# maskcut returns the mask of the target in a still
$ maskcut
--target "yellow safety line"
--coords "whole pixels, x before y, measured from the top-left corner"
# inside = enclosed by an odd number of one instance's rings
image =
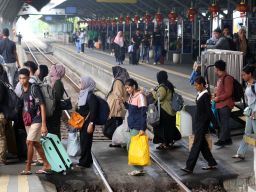
[[[19,175],[18,178],[18,192],[29,192],[29,189],[28,176],[24,175]]]
[[[129,72],[129,73],[131,76],[144,82],[151,85],[152,86],[156,86],[158,84],[157,81],[152,80],[145,77],[144,77],[132,72]],[[113,66],[106,62],[103,62],[103,61],[92,57],[87,55],[82,55],[86,58],[99,64],[103,65],[108,68],[111,69]],[[187,99],[187,100],[194,101],[194,97],[196,97],[193,95],[180,90],[175,90],[180,93],[181,93],[183,97]],[[83,62],[85,62],[85,61],[78,57],[79,56],[73,55],[72,56],[79,60]],[[68,51],[63,48],[59,46],[56,46],[63,50],[70,54],[72,54],[68,52]],[[70,49],[69,47],[68,49]]]
[[[10,176],[5,175],[1,175],[0,178],[0,192],[7,192],[8,191],[9,177]]]

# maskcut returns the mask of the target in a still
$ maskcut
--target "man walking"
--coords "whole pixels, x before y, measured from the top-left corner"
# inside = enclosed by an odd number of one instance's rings
[[[133,47],[133,52],[135,52],[135,64],[138,64],[140,56],[140,47],[142,40],[143,36],[140,34],[140,30],[138,29],[137,28],[136,32],[132,38],[132,42],[134,46]]]
[[[152,35],[152,45],[154,48],[154,65],[156,65],[160,60],[162,50],[163,46],[162,40],[163,40],[162,36],[158,28],[155,28],[154,33]]]
[[[8,77],[9,82],[12,86],[14,84],[13,79],[14,81],[14,76],[17,69],[16,63],[16,61],[19,68],[20,66],[16,49],[16,45],[14,41],[9,40],[9,30],[6,28],[4,28],[3,31],[3,38],[4,39],[0,40],[0,55],[2,55],[6,64],[6,69]]]
[[[219,60],[215,62],[215,72],[218,78],[217,83],[212,100],[216,102],[216,107],[218,112],[220,123],[220,129],[219,140],[213,144],[219,146],[229,145],[233,143],[232,142],[230,134],[230,129],[229,120],[231,115],[231,111],[234,106],[233,95],[233,77],[227,74],[226,69],[226,64],[223,60]]]
[[[33,156],[34,147],[42,159],[43,163],[43,168],[36,173],[46,173],[50,168],[50,166],[46,159],[43,149],[40,142],[41,135],[46,135],[48,131],[46,125],[46,111],[44,102],[42,94],[39,87],[30,83],[29,84],[30,74],[29,69],[23,68],[19,72],[19,81],[22,86],[22,92],[21,99],[23,102],[23,120],[26,127],[27,135],[27,161],[26,168],[20,173],[23,175],[31,175],[31,164]]]

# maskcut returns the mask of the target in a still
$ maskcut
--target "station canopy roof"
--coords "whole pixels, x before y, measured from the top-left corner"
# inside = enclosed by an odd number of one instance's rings
[[[167,16],[169,12],[173,9],[180,15],[186,15],[187,9],[191,7],[191,0],[67,0],[56,8],[62,8],[66,9],[71,7],[75,8],[76,12],[75,14],[80,17],[86,19],[86,18],[119,17],[120,15],[124,16],[129,15],[132,17],[136,14],[142,16],[147,12],[153,16],[159,9],[162,14]],[[236,5],[242,1],[240,0],[193,0],[193,6],[199,11],[199,15],[203,16],[201,12],[207,12],[210,5],[214,2],[222,9],[218,12],[223,15],[227,15],[222,11],[227,9],[232,11],[236,9]]]

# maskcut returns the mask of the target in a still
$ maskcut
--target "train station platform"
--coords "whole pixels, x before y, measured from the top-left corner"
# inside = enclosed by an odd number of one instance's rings
[[[188,139],[184,138],[175,144],[174,148],[169,151],[159,151],[155,149],[156,146],[152,144],[151,151],[155,153],[161,162],[176,173],[188,186],[199,185],[207,185],[210,183],[222,183],[228,191],[243,191],[246,185],[254,184],[253,173],[253,162],[254,162],[252,149],[249,150],[244,161],[237,161],[231,158],[236,152],[243,136],[233,136],[233,145],[227,146],[221,148],[214,146],[213,149],[213,154],[218,163],[218,169],[214,171],[204,171],[200,169],[204,164],[201,157],[198,162],[193,175],[186,175],[179,169],[185,166],[185,161],[188,155]],[[166,70],[169,76],[169,80],[174,84],[178,91],[182,92],[187,105],[193,105],[196,93],[193,87],[188,83],[188,78],[192,69],[192,64],[182,64],[178,67],[171,64],[161,65],[140,64],[138,65],[129,65],[126,59],[125,64],[120,66],[127,68],[131,76],[138,80],[143,87],[150,88],[154,85],[157,85],[156,78],[156,73],[160,70]],[[84,70],[88,69],[86,64],[94,65],[98,68],[104,68],[111,76],[111,67],[117,65],[113,56],[107,53],[103,53],[98,50],[85,49],[85,53],[76,53],[75,47],[71,44],[63,44],[63,43],[51,40],[46,42],[52,49],[61,62],[65,63],[70,62],[78,68],[77,73],[79,74],[84,73],[83,69],[78,67],[79,63],[84,66]],[[100,153],[104,154],[104,159],[112,158],[114,155],[113,149],[106,148]],[[125,160],[124,164],[114,164],[115,166],[120,167],[120,170],[127,170],[123,167],[127,163]],[[217,140],[217,136],[213,136],[213,141]],[[101,78],[100,76],[94,76],[94,79]],[[107,81],[108,87],[110,86],[109,80]],[[97,148],[97,152],[103,149]]]
[[[243,192],[247,191],[247,185],[254,185],[253,166],[254,161],[252,148],[247,152],[245,161],[238,161],[231,158],[235,153],[243,136],[234,136],[232,145],[221,148],[213,146],[213,155],[218,163],[218,169],[211,171],[204,171],[200,169],[204,164],[202,157],[198,160],[197,165],[192,175],[185,174],[179,169],[184,167],[186,159],[188,156],[188,138],[184,137],[181,141],[176,142],[174,146],[170,150],[162,151],[157,150],[155,145],[151,143],[151,151],[165,168],[176,174],[179,179],[188,186],[192,188],[200,186],[219,185],[223,185],[226,190],[231,192]],[[110,141],[94,141],[92,150],[100,164],[105,175],[114,191],[144,191],[155,192],[166,191],[178,191],[178,188],[174,181],[153,161],[151,166],[145,168],[146,174],[142,177],[131,177],[126,174],[132,169],[127,163],[127,150],[120,148],[109,148]],[[39,177],[34,174],[31,176],[19,176],[19,172],[24,169],[25,163],[16,163],[0,167],[0,184],[5,187],[0,190],[11,192],[21,189],[20,186],[25,186],[26,190],[20,191],[56,191],[55,187],[64,191],[104,191],[104,186],[101,180],[99,180],[99,174],[94,167],[86,169],[75,169],[70,171],[67,175],[57,174],[48,175]],[[99,90],[106,94],[105,90],[110,90],[111,81],[111,67],[116,65],[114,58],[108,54],[93,50],[86,49],[84,53],[76,53],[74,45],[68,45],[55,41],[43,41],[37,40],[39,45],[48,52],[52,52],[58,61],[69,67],[79,76],[92,74],[97,81],[103,85],[99,87]],[[188,81],[188,76],[191,71],[192,65],[183,66],[179,68],[171,65],[158,65],[154,66],[149,64],[129,65],[126,61],[123,67],[127,68],[131,76],[138,80],[141,85],[149,89],[157,84],[156,79],[156,73],[160,70],[167,70],[170,79],[185,98],[186,104],[193,105],[196,93]],[[66,144],[67,137],[63,137],[63,143]],[[67,85],[67,91],[71,93],[71,88]],[[213,135],[213,141],[217,141],[217,137]],[[78,159],[73,157],[73,162],[76,163]],[[75,94],[70,95],[75,100]],[[33,171],[39,168],[34,166]],[[221,189],[216,191],[222,191]]]

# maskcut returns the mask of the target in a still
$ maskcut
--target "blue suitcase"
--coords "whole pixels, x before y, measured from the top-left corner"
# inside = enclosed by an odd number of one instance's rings
[[[48,161],[51,166],[52,171],[65,174],[67,170],[72,168],[72,162],[60,140],[57,135],[52,134],[48,133],[47,136],[41,138],[41,143],[45,153],[46,157]]]

